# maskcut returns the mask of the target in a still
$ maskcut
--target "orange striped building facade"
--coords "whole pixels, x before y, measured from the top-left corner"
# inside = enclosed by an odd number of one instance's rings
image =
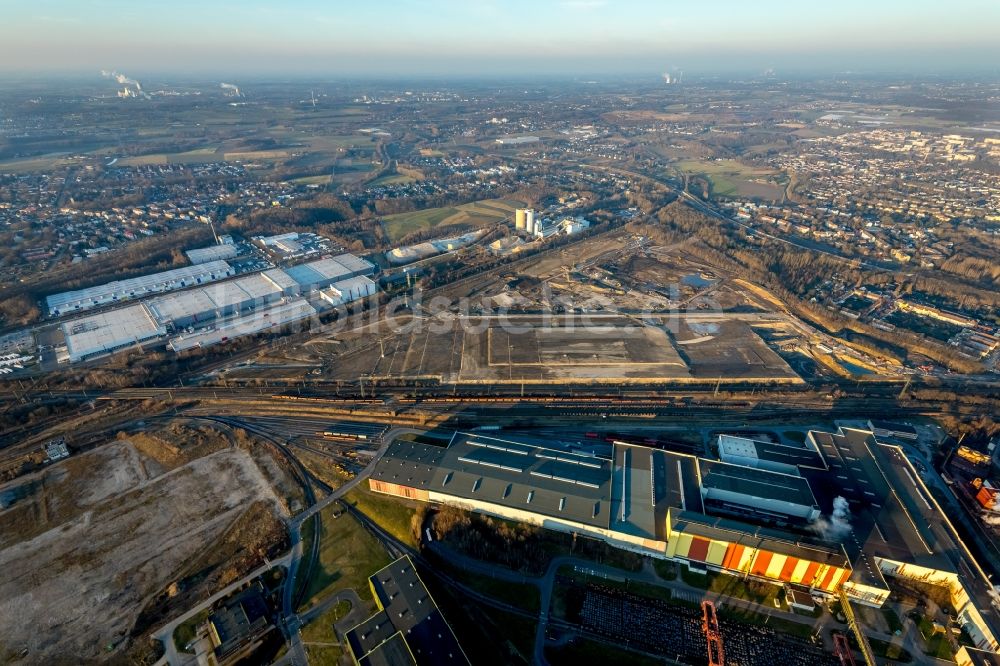
[[[809,557],[810,551],[790,543],[787,552],[780,552],[782,543],[774,540],[769,540],[733,533],[734,541],[704,537],[670,529],[669,524],[666,554],[667,558],[685,560],[696,567],[725,571],[731,574],[796,584],[834,594],[851,575],[852,571],[845,558],[837,564],[830,563],[828,553],[816,550],[815,559]]]
[[[841,559],[826,551],[808,549],[793,543],[786,544],[774,539],[764,539],[742,532],[719,531],[732,538],[708,538],[670,527],[673,522],[668,513],[667,522],[667,542],[643,540],[642,547],[652,553],[660,553],[670,559],[683,560],[698,568],[705,568],[777,582],[792,583],[833,594],[851,577],[852,571],[845,557]],[[522,512],[515,513],[500,506],[478,506],[475,502],[385,481],[369,479],[370,488],[374,491],[414,500],[438,502],[518,520],[528,520],[548,527],[559,528],[550,521],[532,520]],[[636,539],[627,535],[580,525],[562,527],[601,537],[613,544],[634,549]]]

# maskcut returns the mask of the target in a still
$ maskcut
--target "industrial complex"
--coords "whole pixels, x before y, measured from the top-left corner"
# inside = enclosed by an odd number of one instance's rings
[[[226,261],[218,260],[128,279],[115,281],[84,289],[54,294],[47,297],[46,302],[50,315],[57,316],[78,311],[83,311],[109,304],[220,280],[235,275],[232,268]]]
[[[191,263],[195,265],[221,260],[227,260],[235,258],[239,255],[239,248],[234,244],[230,243],[228,244],[218,244],[205,247],[188,250],[185,253]]]
[[[729,436],[720,437],[718,460],[616,441],[609,452],[595,446],[457,433],[446,447],[408,441],[394,441],[368,480],[373,491],[407,498],[449,505],[599,539],[619,547],[683,563],[693,571],[714,571],[781,584],[800,591],[826,597],[844,595],[855,603],[880,608],[891,592],[887,578],[946,589],[959,621],[978,646],[997,649],[997,633],[980,612],[992,602],[987,579],[899,447],[865,430],[842,428],[836,433],[810,431],[801,449]]]
[[[160,341],[174,333],[167,346],[175,351],[207,346],[311,317],[320,309],[339,306],[374,295],[379,288],[368,276],[374,273],[374,265],[353,255],[344,254],[285,269],[274,268],[222,281],[233,269],[224,261],[212,261],[184,269],[183,280],[173,271],[105,285],[103,291],[87,290],[86,302],[64,298],[58,302],[85,309],[118,299],[123,283],[147,284],[147,293],[179,289],[182,283],[201,286],[165,294],[122,308],[115,308],[63,323],[61,328],[66,344],[66,357],[71,362],[83,361],[135,345]],[[138,291],[128,291],[128,298],[142,296]]]
[[[126,307],[103,312],[68,322],[62,326],[68,356],[71,361],[77,361],[116,351],[131,346],[158,339],[166,334],[166,327],[157,320],[143,304],[137,304]]]
[[[565,217],[557,220],[538,218],[535,209],[516,209],[515,214],[515,230],[523,231],[528,235],[543,239],[559,233],[570,235],[589,228],[591,223],[582,216],[572,217]]]

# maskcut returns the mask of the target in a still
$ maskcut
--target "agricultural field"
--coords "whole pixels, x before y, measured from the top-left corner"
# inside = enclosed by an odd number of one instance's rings
[[[746,166],[734,160],[719,159],[721,160],[682,160],[673,165],[677,170],[686,175],[703,176],[711,182],[713,196],[730,197],[740,196],[774,200],[782,199],[784,176],[773,170]]]
[[[324,510],[321,515],[320,544],[318,565],[306,587],[306,605],[302,611],[320,602],[338,590],[353,589],[364,601],[373,599],[367,578],[391,561],[385,550],[371,534],[352,516],[344,512],[337,504]],[[366,611],[374,610],[371,606]]]
[[[387,174],[376,179],[368,183],[368,186],[372,187],[384,185],[405,184],[416,182],[425,178],[424,173],[417,169],[400,166],[396,166],[396,173]]]
[[[218,154],[218,147],[206,147],[178,153],[158,153],[122,158],[116,163],[121,166],[135,166],[177,164],[191,164],[217,162],[225,159],[223,155]]]
[[[522,201],[510,199],[492,199],[451,207],[435,208],[387,216],[382,222],[387,234],[391,240],[396,241],[411,233],[425,229],[457,225],[468,225],[474,227],[487,226],[511,217],[515,209],[525,205]]]
[[[35,171],[46,171],[58,168],[72,165],[76,160],[64,154],[45,156],[24,159],[20,159],[4,161],[0,161],[0,173],[21,173]]]

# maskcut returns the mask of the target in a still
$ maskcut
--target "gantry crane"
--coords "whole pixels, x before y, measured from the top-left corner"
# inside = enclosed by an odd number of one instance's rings
[[[723,666],[725,661],[723,643],[720,630],[715,606],[711,601],[705,600],[702,604],[703,615],[702,622],[702,627],[706,637],[708,661],[709,666]]]

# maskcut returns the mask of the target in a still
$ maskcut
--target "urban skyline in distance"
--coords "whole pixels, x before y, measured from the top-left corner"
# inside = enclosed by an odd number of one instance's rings
[[[83,4],[65,0],[44,0],[30,4],[10,3],[0,28],[0,73],[79,73],[84,69],[121,68],[145,74],[275,76],[519,76],[648,73],[670,63],[696,73],[728,73],[775,68],[791,73],[852,71],[939,74],[996,72],[1000,51],[994,32],[1000,21],[1000,6],[982,0],[850,2],[823,4],[770,0],[754,3],[726,0],[706,4],[636,0],[515,0],[511,2],[442,0],[359,3],[231,1],[154,3],[111,0]]]

